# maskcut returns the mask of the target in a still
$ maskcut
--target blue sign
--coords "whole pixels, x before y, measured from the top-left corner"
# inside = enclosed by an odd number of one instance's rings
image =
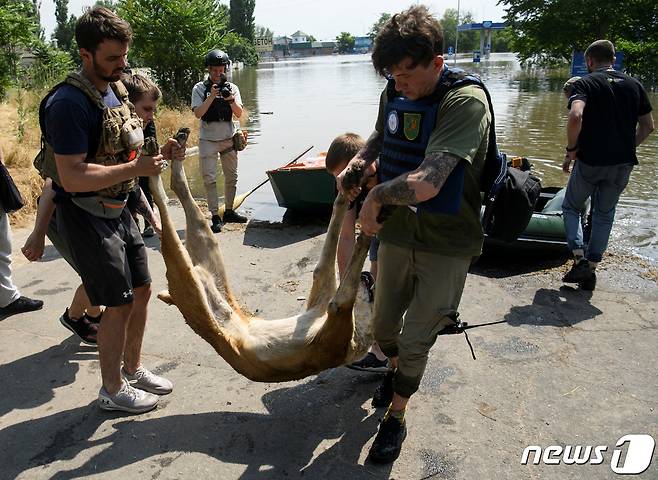
[[[493,22],[491,21],[483,21],[482,24],[483,28],[486,29],[491,29]]]
[[[584,52],[574,52],[572,57],[571,70],[571,76],[584,76],[588,74],[587,66],[585,61]],[[615,63],[612,67],[616,70],[621,71],[623,67],[624,53],[618,50],[615,55]]]
[[[481,55],[479,50],[474,50],[473,53],[473,62],[475,63],[479,63],[481,60]]]
[[[453,46],[449,46],[448,49],[447,53],[450,57],[451,56],[454,54],[454,48]]]

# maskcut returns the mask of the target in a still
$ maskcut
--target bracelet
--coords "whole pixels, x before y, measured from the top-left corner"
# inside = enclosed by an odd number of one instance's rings
[[[568,152],[573,152],[577,150],[578,149],[578,145],[576,145],[573,147],[566,146],[565,149]]]

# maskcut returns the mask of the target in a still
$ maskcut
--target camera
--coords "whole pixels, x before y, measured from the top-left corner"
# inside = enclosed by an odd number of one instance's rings
[[[227,98],[231,96],[232,92],[231,85],[228,83],[226,75],[222,73],[220,75],[220,79],[219,83],[213,85],[218,89],[220,94],[223,98]]]

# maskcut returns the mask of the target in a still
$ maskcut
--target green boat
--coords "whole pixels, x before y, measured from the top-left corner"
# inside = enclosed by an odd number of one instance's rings
[[[312,159],[306,159],[302,162],[266,171],[279,206],[289,209],[308,213],[317,212],[325,212],[331,209],[337,193],[335,178],[326,170],[323,156]]]
[[[335,179],[325,168],[324,158],[322,155],[316,158],[308,158],[299,163],[284,166],[267,172],[278,203],[282,207],[295,211],[310,213],[330,211],[337,193]],[[562,216],[562,204],[566,189],[559,187],[543,187],[530,222],[518,239],[510,243],[485,236],[485,246],[490,246],[530,250],[567,251],[566,238]]]

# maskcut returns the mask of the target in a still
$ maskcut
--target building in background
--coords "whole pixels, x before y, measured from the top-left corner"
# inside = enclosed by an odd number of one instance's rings
[[[327,55],[332,55],[336,50],[336,42],[332,41],[314,41],[311,36],[299,30],[290,36],[285,36],[277,37],[272,40],[272,49],[270,53],[266,54],[261,54],[261,60],[266,61],[273,59],[277,60],[290,57],[294,58]]]

